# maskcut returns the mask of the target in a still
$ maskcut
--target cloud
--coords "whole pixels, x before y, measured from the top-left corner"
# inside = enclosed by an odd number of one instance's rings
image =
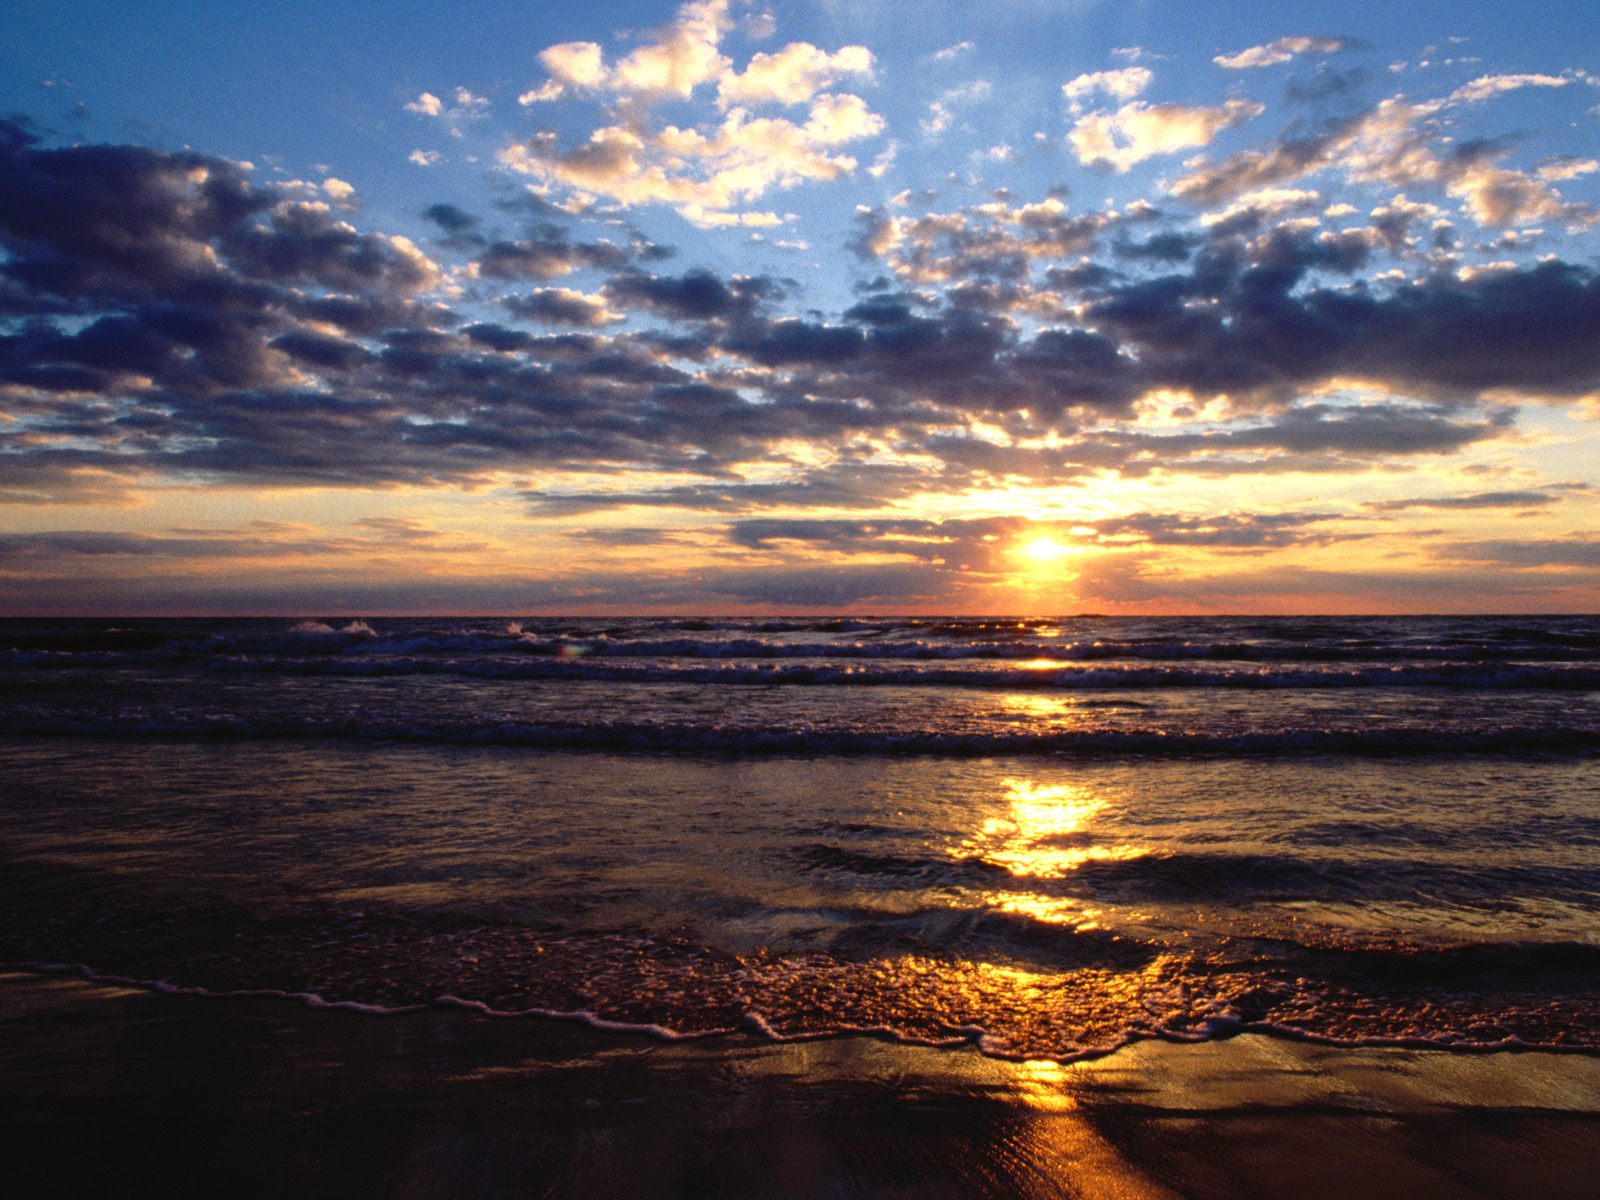
[[[404,105],[405,110],[423,116],[437,119],[445,123],[451,136],[462,137],[462,125],[485,116],[491,102],[486,98],[475,94],[465,87],[458,86],[453,91],[453,103],[448,105],[438,96],[430,92],[422,92],[417,99]]]
[[[1217,65],[1231,70],[1260,68],[1280,64],[1299,56],[1332,54],[1355,48],[1358,44],[1353,39],[1328,37],[1285,36],[1263,45],[1254,46],[1230,55],[1217,55],[1212,61]]]
[[[562,87],[586,91],[598,90],[606,85],[608,73],[603,61],[603,50],[598,44],[590,42],[573,42],[551,46],[537,56],[555,83]]]
[[[1566,156],[1551,161],[1539,167],[1536,173],[1538,178],[1547,182],[1569,180],[1600,171],[1600,161],[1593,159],[1582,159]]]
[[[479,223],[478,218],[451,204],[445,203],[436,203],[423,210],[423,216],[434,223],[448,235],[457,236],[469,233],[476,229]]]
[[[1014,546],[1045,531],[1081,547],[1114,548],[1196,546],[1231,551],[1260,551],[1298,544],[1321,545],[1337,539],[1363,536],[1347,529],[1323,528],[1343,519],[1341,514],[1326,512],[1264,514],[1248,513],[1211,513],[1201,514],[1140,512],[1123,516],[1056,522],[1008,516],[934,519],[906,518],[753,518],[729,524],[725,533],[730,543],[750,550],[798,546],[832,555],[896,556],[924,561],[944,571],[1004,575],[1015,569]]]
[[[772,281],[762,278],[737,277],[726,283],[706,269],[694,269],[680,276],[658,276],[636,271],[614,274],[603,289],[608,300],[624,307],[637,307],[677,320],[726,320],[752,314],[760,300],[776,290]]]
[[[936,136],[949,128],[955,118],[952,106],[969,104],[986,99],[992,94],[992,86],[987,80],[977,80],[945,90],[929,105],[928,114],[920,126],[925,135]]]
[[[546,223],[530,232],[530,236],[513,241],[495,241],[485,246],[472,265],[478,277],[503,280],[541,280],[569,274],[580,269],[621,266],[629,260],[630,254],[626,249],[610,241],[574,242],[564,228]]]
[[[1148,68],[1132,66],[1124,68],[1081,74],[1062,86],[1062,91],[1075,113],[1080,111],[1084,101],[1096,95],[1106,95],[1126,100],[1142,93],[1153,80],[1153,74]]]
[[[917,217],[892,215],[874,209],[858,213],[855,249],[863,257],[884,259],[897,275],[908,281],[927,283],[977,278],[1015,281],[1027,275],[1035,259],[1056,259],[1091,251],[1104,231],[1120,225],[1139,222],[1146,214],[1134,205],[1126,212],[1107,210],[1075,212],[1062,200],[1052,197],[1037,202],[1017,204],[999,200],[952,212],[929,212]]]
[[[508,311],[521,318],[548,324],[582,328],[594,328],[623,321],[625,317],[606,308],[604,298],[564,288],[538,289],[524,296],[509,296],[503,301]]]
[[[0,378],[12,420],[0,430],[8,500],[123,492],[137,478],[260,486],[512,485],[547,513],[622,504],[736,513],[749,509],[871,506],[992,486],[1180,473],[1222,476],[1392,465],[1414,455],[1448,454],[1514,434],[1516,396],[1545,402],[1600,392],[1600,276],[1590,267],[1557,261],[1466,276],[1445,270],[1394,283],[1350,282],[1347,274],[1385,243],[1362,229],[1331,233],[1266,202],[1251,221],[1173,227],[1149,205],[1076,212],[1056,196],[1029,203],[1009,196],[923,216],[873,214],[864,247],[905,282],[864,292],[839,315],[785,311],[790,285],[765,275],[731,276],[697,265],[665,273],[645,243],[582,235],[566,216],[523,206],[520,236],[505,237],[448,203],[426,209],[452,265],[214,156],[119,146],[45,147],[9,126],[0,142],[0,293],[27,315],[0,332]],[[446,304],[457,287],[500,309],[504,323],[464,317]],[[1159,399],[1206,415],[1147,428],[1141,407]],[[1223,539],[1256,536],[1232,525],[1172,532]],[[583,287],[545,287],[546,279],[582,272]],[[1113,269],[1097,259],[1110,241],[1123,249]]]
[[[1589,535],[1559,539],[1537,540],[1495,539],[1454,543],[1440,550],[1441,554],[1471,561],[1491,562],[1518,570],[1537,570],[1550,567],[1579,569],[1586,573],[1600,571],[1600,540]]]
[[[1322,171],[1336,170],[1355,183],[1376,183],[1401,189],[1434,188],[1460,201],[1464,212],[1480,225],[1500,227],[1554,220],[1585,228],[1600,219],[1592,206],[1565,202],[1546,179],[1502,165],[1508,147],[1484,141],[1462,141],[1436,146],[1431,124],[1454,99],[1415,102],[1392,97],[1355,116],[1328,123],[1319,132],[1291,134],[1263,150],[1246,150],[1217,165],[1200,165],[1173,183],[1172,194],[1200,204],[1221,204],[1244,193],[1282,184]]]
[[[1557,503],[1562,497],[1551,491],[1526,489],[1522,490],[1484,492],[1453,496],[1406,498],[1367,502],[1364,507],[1375,512],[1398,512],[1418,509],[1437,510],[1470,510],[1511,508],[1520,509],[1542,508]]]
[[[742,109],[733,109],[717,127],[705,131],[671,126],[645,136],[620,125],[596,129],[588,142],[568,151],[561,149],[554,135],[544,133],[501,152],[501,161],[514,169],[555,184],[610,197],[626,205],[668,203],[689,221],[701,225],[777,225],[781,219],[770,213],[729,211],[776,188],[786,189],[808,181],[833,181],[856,170],[856,158],[832,152],[834,147],[879,133],[883,122],[858,96],[829,94],[815,100],[804,124],[781,118],[752,118]]]
[[[641,46],[618,62],[609,74],[608,85],[618,92],[651,100],[669,96],[687,99],[698,85],[725,75],[729,63],[718,51],[720,39],[732,26],[726,0],[702,0],[681,6],[674,22],[661,31],[658,40]]]
[[[809,102],[820,92],[846,76],[872,76],[873,56],[865,47],[847,46],[830,54],[809,43],[791,43],[775,54],[759,53],[753,56],[743,72],[726,74],[717,83],[717,102],[723,109],[737,105],[770,103],[796,105]]]
[[[1107,165],[1124,174],[1136,163],[1153,156],[1207,145],[1222,131],[1261,114],[1265,106],[1255,102],[1231,99],[1216,107],[1191,107],[1178,104],[1151,105],[1137,101],[1126,104],[1110,114],[1096,113],[1079,118],[1068,136],[1078,160],[1086,165]]]
[[[521,105],[556,99],[570,92],[607,93],[649,103],[669,97],[687,99],[697,86],[726,73],[730,63],[718,52],[722,36],[732,27],[727,0],[702,0],[681,6],[673,22],[655,33],[654,38],[611,66],[606,65],[603,48],[595,42],[579,41],[550,45],[537,56],[548,76],[546,83],[519,96]]]
[[[1572,81],[1569,77],[1540,74],[1504,74],[1481,76],[1451,93],[1450,100],[1454,102],[1481,102],[1499,94],[1528,87],[1554,88],[1567,86]]]
[[[607,65],[602,47],[592,42],[572,42],[547,48],[539,57],[550,78],[519,98],[523,104],[555,100],[571,93],[590,94],[608,105],[609,122],[592,129],[586,141],[566,145],[554,132],[544,131],[500,151],[504,165],[582,197],[602,195],[626,206],[664,204],[699,226],[777,226],[783,218],[771,211],[737,211],[774,190],[839,179],[855,171],[858,161],[837,148],[879,134],[884,122],[857,94],[822,91],[847,76],[871,77],[873,58],[863,46],[847,46],[831,53],[808,43],[792,43],[776,53],[756,53],[740,73],[720,51],[721,37],[732,27],[726,0],[706,0],[681,6],[674,22],[614,65]],[[714,85],[719,118],[685,126],[656,122],[649,109],[665,99],[690,100],[703,85]],[[751,106],[807,107],[804,119],[751,114]]]

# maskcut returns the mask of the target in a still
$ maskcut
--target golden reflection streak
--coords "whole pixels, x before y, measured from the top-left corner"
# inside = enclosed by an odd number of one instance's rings
[[[950,851],[954,857],[975,859],[1001,868],[1017,879],[1060,879],[1089,861],[1130,860],[1149,853],[1144,848],[1128,845],[1108,845],[1093,843],[1086,826],[1106,805],[1087,788],[1076,784],[1044,784],[1019,777],[1002,780],[1007,807],[1003,813],[986,818],[975,833]],[[1071,899],[1039,893],[998,891],[980,897],[987,906],[1054,924],[1071,925],[1082,931],[1098,927],[1101,909],[1081,907]]]

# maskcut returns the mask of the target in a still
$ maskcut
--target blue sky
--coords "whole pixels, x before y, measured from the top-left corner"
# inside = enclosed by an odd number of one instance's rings
[[[529,5],[65,3],[8,16],[0,88],[11,199],[0,202],[0,605],[11,611],[819,610],[1385,611],[1596,608],[1600,373],[1600,114],[1600,22],[1578,5],[1321,5],[752,3]]]

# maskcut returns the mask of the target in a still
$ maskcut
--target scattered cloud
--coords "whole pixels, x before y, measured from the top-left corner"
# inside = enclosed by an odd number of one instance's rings
[[[1355,48],[1357,44],[1353,39],[1332,37],[1286,36],[1265,44],[1251,47],[1233,54],[1218,55],[1212,60],[1217,66],[1232,70],[1253,69],[1281,64],[1303,55],[1328,55]]]
[[[1468,103],[1481,102],[1500,94],[1529,87],[1557,88],[1566,86],[1573,81],[1569,77],[1540,74],[1504,74],[1481,76],[1451,93],[1450,101]]]
[[[0,122],[0,504],[27,505],[30,528],[49,504],[169,506],[173,495],[309,488],[368,499],[473,492],[473,512],[589,564],[548,580],[483,579],[481,596],[647,605],[944,605],[1016,575],[1015,541],[1042,531],[1072,544],[1075,595],[1127,605],[1224,604],[1262,589],[1314,597],[1419,596],[1432,577],[1456,587],[1593,587],[1593,484],[1549,481],[1586,443],[1600,388],[1600,276],[1587,250],[1597,163],[1559,120],[1493,122],[1536,105],[1578,115],[1593,79],[1577,71],[1498,73],[1432,47],[1407,94],[1378,93],[1383,76],[1326,57],[1359,47],[1351,38],[1286,37],[1215,57],[1229,71],[1310,60],[1257,101],[1237,76],[1190,103],[1153,102],[1157,54],[1127,46],[1103,70],[1031,80],[1044,114],[991,103],[1012,81],[974,79],[980,48],[781,42],[766,8],[695,0],[657,30],[546,46],[512,113],[494,105],[505,83],[380,97],[419,118],[411,164],[442,165],[448,137],[519,123],[477,193],[467,170],[410,176],[441,190],[397,205],[355,164],[247,163]],[[16,580],[100,580],[108,591],[157,569],[185,580],[277,563],[308,571],[420,550],[466,565],[485,543],[417,519],[373,515],[333,531],[263,524],[159,528],[144,514],[140,532],[105,532],[99,519],[0,535],[0,593]],[[855,215],[818,216],[823,186],[850,180]],[[1383,567],[1342,570],[1339,548],[1360,542]],[[693,225],[678,250],[655,240],[680,217]],[[1059,138],[1090,175],[1043,151]],[[917,87],[905,63],[945,76]],[[449,158],[475,163],[478,137]]]
[[[744,208],[773,190],[836,180],[855,172],[859,162],[838,148],[880,134],[884,122],[858,94],[823,90],[847,77],[871,78],[873,55],[860,45],[829,52],[807,43],[792,43],[776,53],[756,53],[740,72],[719,48],[732,23],[726,0],[705,0],[680,7],[675,21],[625,57],[608,64],[602,46],[586,41],[549,46],[539,57],[549,79],[519,98],[526,105],[574,94],[590,95],[609,105],[613,119],[573,146],[547,130],[502,150],[499,160],[510,168],[581,196],[604,196],[625,206],[666,204],[696,225],[768,227],[783,221],[775,212]],[[649,109],[667,99],[689,100],[702,85],[714,85],[720,118],[688,127],[654,121]],[[804,118],[751,114],[751,107],[806,108]]]
[[[1142,93],[1153,81],[1153,73],[1147,68],[1135,66],[1112,70],[1105,70],[1079,75],[1062,86],[1062,91],[1074,113],[1081,112],[1085,101],[1097,95],[1104,95],[1126,100]]]
[[[1245,150],[1219,164],[1200,163],[1172,184],[1173,195],[1210,206],[1262,188],[1277,186],[1324,171],[1337,171],[1353,182],[1405,189],[1432,188],[1458,201],[1464,214],[1481,226],[1505,227],[1553,220],[1584,228],[1600,220],[1600,213],[1587,204],[1565,202],[1548,179],[1503,164],[1510,148],[1501,143],[1477,140],[1440,143],[1432,126],[1454,99],[1423,101],[1389,98],[1353,117],[1330,122],[1314,133],[1295,131],[1261,149]]]
[[[955,120],[954,108],[985,100],[992,94],[992,85],[986,80],[976,80],[941,92],[937,99],[930,103],[927,116],[921,123],[921,128],[925,135],[936,136],[948,129]]]
[[[824,89],[848,76],[871,77],[874,57],[862,46],[847,46],[832,54],[806,43],[791,43],[775,54],[759,53],[752,57],[744,71],[723,75],[717,84],[717,99],[720,106],[775,104],[788,106],[806,103]]]
[[[1079,161],[1087,165],[1107,165],[1122,173],[1149,157],[1205,146],[1224,130],[1261,114],[1265,107],[1258,102],[1231,100],[1214,107],[1191,107],[1173,103],[1152,105],[1136,101],[1124,105],[1111,114],[1098,113],[1080,117],[1069,134],[1069,141]]]

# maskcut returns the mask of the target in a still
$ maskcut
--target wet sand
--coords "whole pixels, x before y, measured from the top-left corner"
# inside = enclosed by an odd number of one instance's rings
[[[1576,1055],[1329,1048],[1251,1034],[1199,1046],[1144,1042],[1089,1064],[1014,1063],[857,1037],[780,1045],[743,1035],[672,1043],[543,1020],[496,1020],[453,1009],[377,1018],[272,999],[220,999],[154,994],[55,976],[0,974],[0,1146],[9,1195],[78,1195],[143,1186],[164,1196],[513,1197],[1590,1197],[1600,1176],[1600,1058]]]

